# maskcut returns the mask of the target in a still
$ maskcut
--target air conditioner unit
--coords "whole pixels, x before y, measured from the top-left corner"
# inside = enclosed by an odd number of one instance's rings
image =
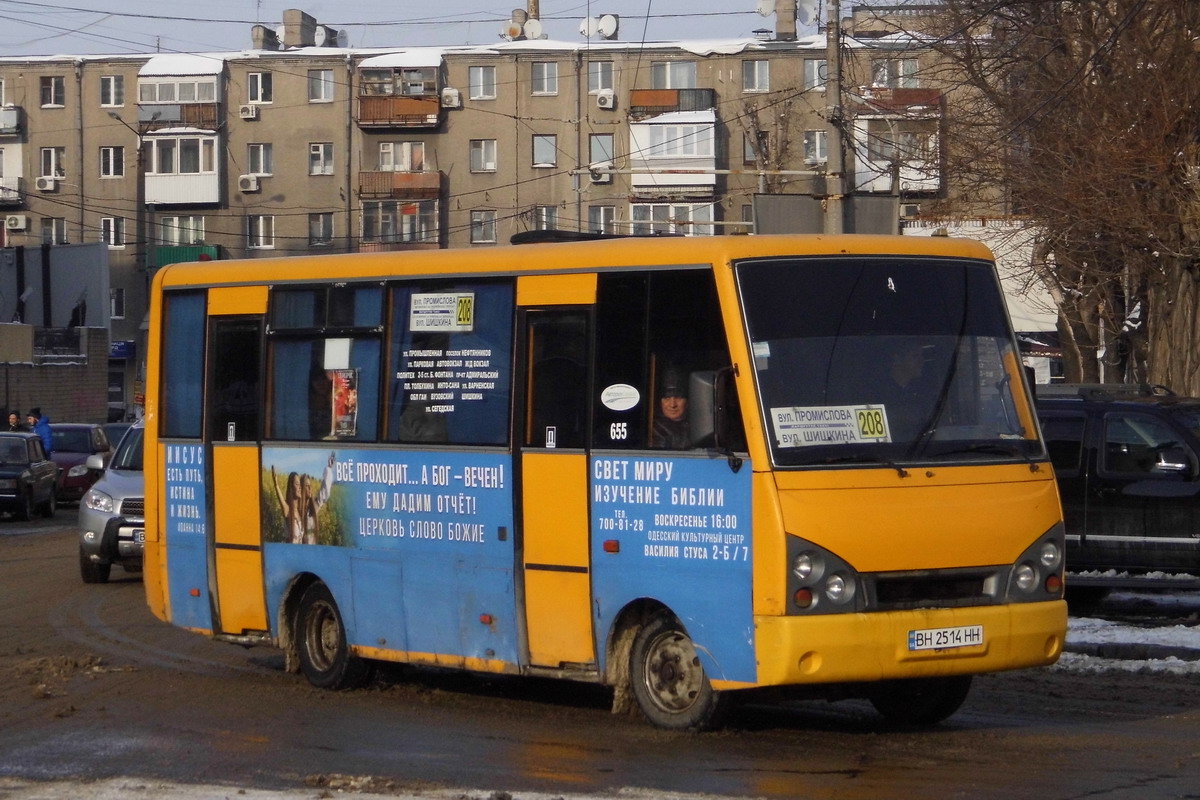
[[[601,109],[612,110],[616,108],[616,98],[613,90],[606,88],[598,91],[596,98],[597,107]]]
[[[601,170],[609,170],[613,168],[613,162],[599,162],[589,165],[591,184],[611,184],[613,179],[612,173]]]
[[[255,175],[240,175],[238,181],[238,186],[240,191],[244,193],[258,192],[260,188],[259,176]]]
[[[904,203],[900,205],[900,217],[903,219],[913,219],[919,217],[920,213],[920,204],[916,203]]]
[[[259,106],[247,104],[239,106],[239,117],[244,120],[257,120],[259,116]]]
[[[451,87],[442,88],[441,95],[441,106],[444,108],[457,108],[461,107],[461,94],[458,89]]]
[[[57,180],[55,177],[47,176],[36,177],[35,183],[37,191],[46,192],[55,192],[57,189]]]
[[[14,231],[25,231],[28,227],[28,216],[21,214],[8,215],[5,219],[5,225],[6,229]]]

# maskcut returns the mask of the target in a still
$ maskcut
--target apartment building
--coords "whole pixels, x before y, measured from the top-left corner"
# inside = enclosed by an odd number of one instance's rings
[[[932,55],[905,34],[877,29],[843,40],[840,98],[828,97],[826,37],[771,36],[720,42],[641,43],[596,37],[576,42],[521,38],[480,46],[351,49],[331,30],[293,9],[279,32],[255,25],[250,50],[222,53],[0,59],[0,208],[6,246],[104,241],[110,249],[113,342],[137,342],[142,332],[150,273],[158,266],[184,260],[506,244],[514,233],[544,228],[608,232],[698,235],[753,231],[753,197],[762,194],[824,194],[838,191],[823,175],[831,143],[830,110],[837,105],[847,163],[845,193],[898,194],[904,214],[946,194],[941,149],[945,95],[921,77]],[[123,391],[132,396],[137,371],[130,362]]]

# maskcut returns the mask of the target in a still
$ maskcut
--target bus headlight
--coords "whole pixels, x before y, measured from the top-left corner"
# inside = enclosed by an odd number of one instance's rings
[[[836,605],[841,605],[853,599],[854,591],[854,586],[853,582],[847,580],[846,576],[839,572],[829,576],[825,583],[825,594],[829,601]]]
[[[796,556],[793,562],[792,573],[799,580],[803,582],[808,581],[812,576],[816,568],[816,561],[812,552],[803,552]]]
[[[850,565],[833,553],[804,540],[788,536],[788,569],[787,579],[790,602],[787,613],[804,615],[839,613],[856,610],[861,593],[858,586],[860,579],[855,571]]]
[[[1020,591],[1025,592],[1031,591],[1038,586],[1038,575],[1033,566],[1027,563],[1023,563],[1018,565],[1014,572],[1014,581],[1016,586]]]
[[[1053,571],[1057,569],[1061,562],[1061,551],[1056,542],[1052,541],[1044,541],[1041,547],[1040,556],[1040,562],[1045,569]]]

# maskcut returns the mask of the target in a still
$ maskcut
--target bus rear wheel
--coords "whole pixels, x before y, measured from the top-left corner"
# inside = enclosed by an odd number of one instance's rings
[[[631,648],[631,679],[634,696],[647,719],[658,727],[677,730],[710,728],[718,722],[724,701],[720,693],[713,690],[692,642],[673,615],[661,611],[637,632]]]
[[[297,613],[297,638],[301,670],[310,683],[319,688],[339,690],[353,688],[362,684],[370,674],[368,662],[351,654],[346,638],[345,626],[333,596],[325,584],[318,582],[309,586],[302,595]]]
[[[876,686],[870,696],[871,705],[891,723],[915,726],[927,726],[937,724],[954,714],[966,699],[973,676],[967,675],[887,681]]]

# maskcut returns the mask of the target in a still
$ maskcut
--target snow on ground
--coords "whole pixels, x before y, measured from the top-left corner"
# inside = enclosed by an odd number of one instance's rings
[[[1142,645],[1200,650],[1200,592],[1151,593],[1147,592],[1112,592],[1104,602],[1104,608],[1135,608],[1140,616],[1149,616],[1155,609],[1172,617],[1192,617],[1193,623],[1158,627],[1149,627],[1091,617],[1070,617],[1068,625],[1067,646],[1099,644]],[[1055,668],[1084,672],[1094,672],[1111,670],[1168,672],[1176,674],[1200,673],[1200,660],[1185,660],[1173,656],[1151,659],[1121,659],[1101,658],[1080,653],[1065,652]]]

